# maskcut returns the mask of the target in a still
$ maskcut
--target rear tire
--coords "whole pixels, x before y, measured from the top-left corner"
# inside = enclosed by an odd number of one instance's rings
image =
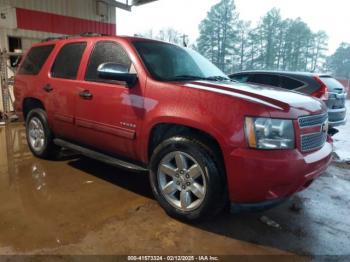
[[[161,143],[155,150],[151,158],[150,171],[150,183],[155,197],[163,208],[170,216],[184,221],[191,222],[209,218],[214,216],[221,211],[227,202],[225,176],[214,159],[214,154],[209,147],[196,139],[178,136],[168,139]]]
[[[53,143],[53,139],[54,137],[52,132],[48,125],[47,114],[43,109],[38,108],[30,111],[26,119],[26,132],[27,142],[29,147],[31,151],[36,157],[44,159],[52,159],[57,157],[59,153],[60,148]]]

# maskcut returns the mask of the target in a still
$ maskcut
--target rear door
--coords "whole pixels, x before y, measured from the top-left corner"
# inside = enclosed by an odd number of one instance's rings
[[[48,102],[49,106],[48,111],[51,117],[53,125],[53,129],[56,136],[74,140],[79,136],[75,129],[76,96],[79,86],[77,79],[82,57],[87,46],[87,42],[70,42],[72,43],[67,43],[60,48],[54,61],[51,67],[49,76],[43,87],[43,91],[48,94]]]
[[[42,80],[41,75],[45,75],[44,78],[46,78],[44,67],[44,65],[48,63],[49,58],[52,54],[55,47],[52,43],[48,45],[44,45],[32,47],[29,51],[25,57],[18,70],[15,79],[14,89],[15,99],[15,108],[17,112],[21,112],[23,110],[22,106],[23,100],[26,96],[34,97],[38,99],[44,103],[46,108],[46,93],[41,89],[42,85]]]
[[[110,62],[123,65],[129,68],[131,73],[137,73],[127,53],[121,45],[114,41],[99,41],[93,47],[86,66],[85,78],[79,86],[79,90],[76,94],[77,100],[76,120],[79,136],[79,142],[107,153],[121,155],[131,159],[135,159],[137,154],[136,149],[136,136],[141,127],[141,121],[144,115],[144,101],[141,86],[139,82],[130,89],[125,82],[121,82],[101,79],[98,75],[97,68],[104,63]]]

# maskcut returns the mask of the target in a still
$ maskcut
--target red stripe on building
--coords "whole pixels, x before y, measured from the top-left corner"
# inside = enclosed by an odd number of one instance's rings
[[[17,28],[22,29],[30,30],[70,35],[79,34],[87,32],[91,32],[112,35],[116,35],[116,24],[100,22],[91,20],[84,19],[65,16],[49,13],[25,9],[20,8],[16,8],[17,22]]]

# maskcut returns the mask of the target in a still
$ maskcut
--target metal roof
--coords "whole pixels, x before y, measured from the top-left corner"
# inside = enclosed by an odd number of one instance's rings
[[[103,0],[106,2],[111,5],[116,7],[119,8],[129,11],[131,11],[131,8],[134,6],[139,6],[150,3],[150,2],[159,1],[157,0]]]

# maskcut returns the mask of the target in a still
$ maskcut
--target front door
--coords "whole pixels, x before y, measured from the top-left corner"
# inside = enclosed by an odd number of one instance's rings
[[[130,89],[124,82],[108,81],[101,79],[98,75],[97,69],[101,64],[109,62],[121,64],[130,68],[130,72],[136,72],[131,61],[123,47],[116,42],[110,41],[101,41],[96,43],[90,55],[86,68],[85,78],[79,86],[79,90],[76,111],[76,122],[80,143],[87,145],[105,152],[124,156],[132,159],[136,159],[136,142],[138,133],[140,130],[141,119],[143,118],[143,100],[142,91],[140,83],[138,83]]]

